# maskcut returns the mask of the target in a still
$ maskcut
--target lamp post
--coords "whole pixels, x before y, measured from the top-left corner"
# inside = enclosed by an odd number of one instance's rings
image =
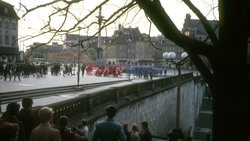
[[[77,77],[77,88],[79,88],[79,83],[80,79],[79,75],[80,77],[80,63],[79,65],[80,59],[80,33],[81,27],[78,27],[79,33],[79,39],[78,52],[78,64]]]
[[[178,72],[177,81],[177,89],[176,104],[176,128],[179,128],[180,116],[180,91],[181,75],[181,71],[180,66],[184,64],[187,58],[188,54],[186,52],[182,53],[181,57],[183,58],[182,60],[178,61],[178,62],[174,60],[176,58],[176,54],[173,52],[166,52],[163,54],[163,58],[166,59],[167,62],[171,62],[171,63],[175,64],[176,67]]]

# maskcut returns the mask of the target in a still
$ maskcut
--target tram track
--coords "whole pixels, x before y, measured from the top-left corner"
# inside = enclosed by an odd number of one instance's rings
[[[83,91],[86,90],[103,86],[108,85],[115,84],[128,81],[130,80],[119,80],[117,81],[113,81],[96,83],[84,84],[80,84],[79,87],[76,85],[72,85],[55,87],[43,88],[27,90],[16,91],[6,92],[0,92],[0,104],[6,104],[10,102],[19,101],[21,101],[24,97],[39,98],[50,96],[52,96],[67,93],[79,91]]]

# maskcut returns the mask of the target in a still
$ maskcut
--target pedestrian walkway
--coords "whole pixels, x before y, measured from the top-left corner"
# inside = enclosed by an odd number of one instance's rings
[[[72,76],[65,76],[65,77],[61,75],[59,76],[48,75],[45,77],[41,77],[39,78],[31,76],[28,78],[21,78],[21,81],[13,81],[13,79],[10,81],[4,81],[2,78],[0,81],[0,92],[5,92],[22,90],[26,90],[42,88],[53,87],[63,86],[72,85],[77,85],[77,77],[76,75]],[[86,76],[84,77],[80,77],[79,85],[80,84],[87,84],[94,83],[111,81],[124,80],[129,79],[125,76],[116,78],[110,77],[100,77],[90,76]]]
[[[1,88],[0,92],[14,91],[21,90],[26,90],[42,88],[51,87],[63,86],[70,85],[76,85],[76,77],[50,76],[49,77],[43,78],[36,78],[30,77],[32,78],[26,78],[25,77],[23,81],[15,81],[17,82],[11,81],[0,81],[0,88]],[[33,107],[46,105],[62,101],[76,97],[80,95],[88,94],[106,89],[108,89],[111,87],[117,87],[134,83],[138,83],[148,81],[148,80],[141,78],[135,78],[131,77],[131,81],[128,81],[120,83],[109,85],[99,87],[82,91],[78,91],[67,93],[60,94],[46,97],[34,99],[34,102]],[[81,79],[80,84],[84,84],[97,83],[110,81],[127,80],[129,79],[126,77],[115,78],[111,77],[104,77],[88,76]],[[0,106],[1,110],[3,113],[6,109],[7,104],[3,104],[1,105]],[[17,102],[21,105],[21,100]],[[160,79],[158,78],[153,78],[156,79]]]

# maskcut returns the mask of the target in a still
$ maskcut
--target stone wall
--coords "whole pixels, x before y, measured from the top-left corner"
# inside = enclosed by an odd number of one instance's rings
[[[149,129],[153,135],[162,137],[166,137],[168,132],[175,127],[176,121],[176,87],[172,87],[164,91],[140,100],[138,100],[127,105],[119,108],[116,117],[115,115],[115,120],[121,123],[128,123],[130,129],[132,123],[136,123],[140,128],[140,123],[145,120],[149,122]],[[201,81],[196,81],[192,80],[181,84],[181,92],[180,103],[181,101],[180,110],[180,127],[187,135],[192,135],[193,130],[199,111],[202,102],[202,98],[206,88],[205,84],[201,83]],[[100,117],[97,121],[104,119],[106,117]],[[93,132],[92,127],[91,132]]]

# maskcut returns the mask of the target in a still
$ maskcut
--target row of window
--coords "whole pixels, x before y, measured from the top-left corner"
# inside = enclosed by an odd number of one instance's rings
[[[3,37],[0,33],[0,44],[13,45],[17,44],[16,36],[11,36],[11,43],[10,40],[10,36],[9,35],[5,35],[3,40]],[[3,43],[3,41],[4,41],[4,42]]]
[[[139,49],[141,48],[136,48],[136,51],[139,52],[152,52],[152,50],[147,48],[143,49],[144,48]]]
[[[145,57],[142,53],[141,55],[137,54],[136,57],[136,58],[140,58],[149,59],[153,57],[149,55],[145,55]]]
[[[9,22],[4,22],[0,20],[0,28],[10,29],[10,26],[12,30],[16,30],[16,23],[11,23],[11,26]]]

